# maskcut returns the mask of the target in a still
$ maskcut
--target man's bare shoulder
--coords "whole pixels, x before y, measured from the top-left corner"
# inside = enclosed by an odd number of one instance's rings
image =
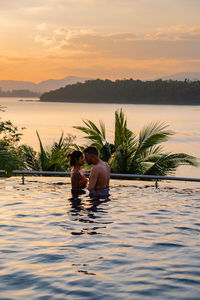
[[[94,165],[93,169],[98,170],[102,168],[109,167],[108,163],[103,161],[100,161],[98,164]]]
[[[106,168],[110,169],[110,167],[108,163],[104,161],[102,161],[104,167],[108,167]]]
[[[91,171],[92,172],[97,172],[99,170],[100,166],[99,164],[95,165],[94,165]]]
[[[91,170],[90,173],[91,174],[98,173],[99,169],[98,165],[94,165]]]

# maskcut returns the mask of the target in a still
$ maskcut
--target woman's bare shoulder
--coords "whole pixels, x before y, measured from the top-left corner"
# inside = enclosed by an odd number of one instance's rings
[[[80,177],[80,176],[79,172],[72,172],[71,177],[73,179],[79,179]]]

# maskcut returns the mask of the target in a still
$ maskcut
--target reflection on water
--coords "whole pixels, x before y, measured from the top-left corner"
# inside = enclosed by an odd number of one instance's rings
[[[150,184],[133,182],[111,181],[111,195],[109,199],[101,199],[91,200],[86,193],[74,198],[71,195],[69,179],[65,179],[64,185],[56,179],[48,178],[27,179],[24,186],[20,184],[20,177],[0,181],[1,214],[0,227],[0,299],[129,299],[173,299],[178,300],[199,299],[200,287],[200,255],[199,251],[200,241],[200,223],[199,219],[200,207],[200,189],[197,185],[170,183],[162,183],[157,190]]]
[[[94,199],[89,199],[86,201],[81,200],[83,199],[77,198],[70,198],[69,200],[71,205],[71,209],[68,209],[68,215],[72,216],[71,220],[77,221],[84,223],[88,223],[92,224],[92,223],[96,226],[88,228],[83,228],[81,231],[77,232],[74,231],[70,233],[74,235],[91,234],[89,235],[99,234],[101,234],[97,231],[102,228],[106,228],[106,226],[102,226],[101,224],[106,225],[105,221],[101,222],[101,214],[106,214],[107,212],[107,208],[104,204],[110,201],[110,199],[102,199],[98,198]]]

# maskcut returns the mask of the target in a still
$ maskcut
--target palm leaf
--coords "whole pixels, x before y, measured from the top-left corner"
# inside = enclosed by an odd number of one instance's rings
[[[63,140],[64,135],[63,131],[62,133],[58,143],[57,144],[55,141],[54,146],[56,149],[61,149],[63,145],[64,139]]]
[[[100,151],[102,157],[111,164],[111,169],[113,172],[124,173],[149,174],[150,175],[166,175],[174,172],[179,165],[188,165],[197,166],[197,160],[193,157],[183,153],[173,154],[163,153],[163,149],[160,143],[167,141],[172,134],[175,134],[166,128],[169,126],[162,122],[157,122],[151,123],[140,131],[138,139],[132,131],[127,128],[127,121],[122,109],[115,111],[115,128],[114,145],[107,142],[106,140],[105,127],[104,123],[100,121],[100,129],[92,121],[86,120],[83,121],[86,126],[73,126],[87,135],[84,137],[93,143]]]
[[[48,159],[46,152],[44,149],[42,142],[39,135],[38,131],[36,131],[40,146],[40,159],[42,170],[46,170],[46,166]]]
[[[101,149],[104,145],[106,143],[107,143],[106,139],[105,126],[103,122],[102,121],[98,122],[100,123],[100,130],[92,121],[88,120],[83,120],[83,121],[86,126],[75,126],[73,127],[85,133],[87,135],[83,137],[91,141],[97,148]]]
[[[137,150],[135,154],[136,156],[139,152],[140,155],[143,151],[145,151],[149,148],[151,148],[156,145],[160,143],[168,140],[169,136],[170,136],[174,133],[170,130],[166,130],[167,126],[168,127],[165,123],[155,122],[156,123],[152,123],[147,126],[146,126],[140,131],[138,141]]]
[[[154,163],[146,170],[145,174],[148,175],[156,175],[160,176],[171,175],[175,173],[177,167],[183,165],[199,166],[196,158],[192,156],[188,155],[184,153],[176,153],[174,154],[162,154],[162,155],[158,157],[156,156],[149,159],[149,163],[150,162]]]
[[[86,121],[82,121],[86,124],[86,126],[90,127],[93,131],[100,135],[101,135],[101,133],[99,129],[97,127],[93,122],[89,120],[84,120]]]
[[[105,141],[106,139],[106,133],[105,128],[105,124],[100,120],[99,122],[100,126],[100,130],[101,134]]]
[[[12,170],[17,169],[19,162],[16,157],[15,157],[5,149],[0,149],[0,169],[6,170],[9,176],[10,175],[11,175]]]

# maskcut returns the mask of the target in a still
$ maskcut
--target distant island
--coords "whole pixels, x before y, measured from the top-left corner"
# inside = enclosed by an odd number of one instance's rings
[[[0,97],[34,97],[39,98],[41,94],[42,93],[37,92],[34,92],[26,89],[20,90],[4,91],[1,90],[1,87],[0,90]]]
[[[200,80],[192,81],[185,79],[184,81],[170,80],[164,80],[160,79],[152,81],[145,81],[129,79],[119,80],[114,81],[97,79],[98,80],[87,80],[86,82],[82,83],[71,84],[59,89],[42,94],[39,101],[50,102],[67,102],[90,103],[110,103],[131,104],[135,104],[180,105],[200,105]]]

